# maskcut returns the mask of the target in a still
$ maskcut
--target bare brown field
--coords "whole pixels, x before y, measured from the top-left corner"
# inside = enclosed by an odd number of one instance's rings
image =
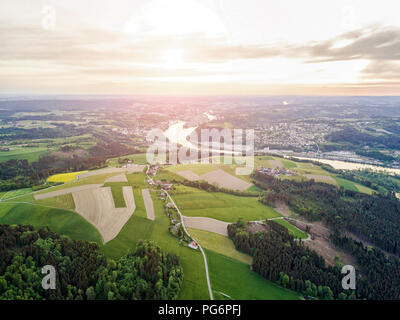
[[[128,182],[127,178],[125,173],[121,173],[123,174],[120,174],[110,177],[104,181],[106,182],[104,183],[111,182]]]
[[[229,223],[210,218],[204,217],[189,217],[185,216],[183,217],[185,226],[189,228],[198,229],[213,232],[224,236],[228,236],[227,227]]]
[[[155,216],[154,209],[153,201],[151,197],[149,189],[142,189],[142,195],[146,210],[148,220],[155,220]]]
[[[115,238],[136,209],[132,187],[128,186],[123,186],[123,193],[126,205],[126,208],[115,208],[113,197],[111,192],[111,188],[108,187],[84,190],[73,192],[72,194],[76,207],[75,211],[96,227],[102,236],[104,243],[106,243]]]
[[[77,192],[94,189],[98,188],[102,186],[102,184],[86,184],[88,185],[77,186],[63,189],[51,192],[40,194],[34,194],[34,199],[37,200],[45,199],[63,195],[71,193]]]
[[[201,176],[198,175],[193,172],[194,171],[188,170],[183,170],[185,171],[181,171],[175,172],[175,173],[190,181],[196,181],[201,180]]]
[[[115,168],[113,167],[107,168],[91,171],[81,174],[77,176],[77,179],[81,179],[101,174],[114,173],[131,173],[142,172],[146,166],[142,165],[132,165],[126,168]]]
[[[284,168],[283,162],[282,164],[281,160],[268,160],[268,164],[273,168],[277,168],[282,169]]]
[[[321,175],[311,174],[305,174],[304,176],[308,178],[309,179],[315,179],[313,180],[318,181],[330,183],[336,185],[337,185],[337,183],[335,179],[334,179],[330,176]]]
[[[225,170],[218,169],[218,170],[211,172],[205,174],[201,176],[201,178],[211,184],[213,184],[214,183],[223,188],[242,191],[246,190],[252,186],[252,184],[236,177],[224,171]]]

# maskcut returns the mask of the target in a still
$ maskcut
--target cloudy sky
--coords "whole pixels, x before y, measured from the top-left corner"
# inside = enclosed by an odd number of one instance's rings
[[[356,95],[400,95],[400,1],[396,0],[245,0],[34,0],[2,0],[0,6],[0,93],[45,93],[149,94],[196,95],[235,94],[258,95],[281,94]]]

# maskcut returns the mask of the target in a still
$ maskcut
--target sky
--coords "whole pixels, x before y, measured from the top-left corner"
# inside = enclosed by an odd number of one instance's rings
[[[271,95],[275,94],[334,95],[400,95],[400,0],[279,0],[78,0],[2,0],[0,6],[0,93],[39,94],[146,94],[169,95]]]

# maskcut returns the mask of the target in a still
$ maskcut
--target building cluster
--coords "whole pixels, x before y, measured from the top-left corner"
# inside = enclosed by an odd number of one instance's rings
[[[273,146],[275,145],[302,148],[306,150],[311,149],[316,149],[316,141],[322,142],[324,136],[332,131],[332,129],[330,125],[326,123],[318,122],[313,123],[301,121],[299,122],[281,122],[257,127],[255,131],[255,142],[258,147],[261,147],[266,145]]]

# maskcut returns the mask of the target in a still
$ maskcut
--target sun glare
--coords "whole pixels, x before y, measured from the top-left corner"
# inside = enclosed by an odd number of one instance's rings
[[[184,66],[183,51],[180,49],[170,49],[165,51],[162,57],[163,62],[164,60],[165,67],[170,68],[181,68]]]

